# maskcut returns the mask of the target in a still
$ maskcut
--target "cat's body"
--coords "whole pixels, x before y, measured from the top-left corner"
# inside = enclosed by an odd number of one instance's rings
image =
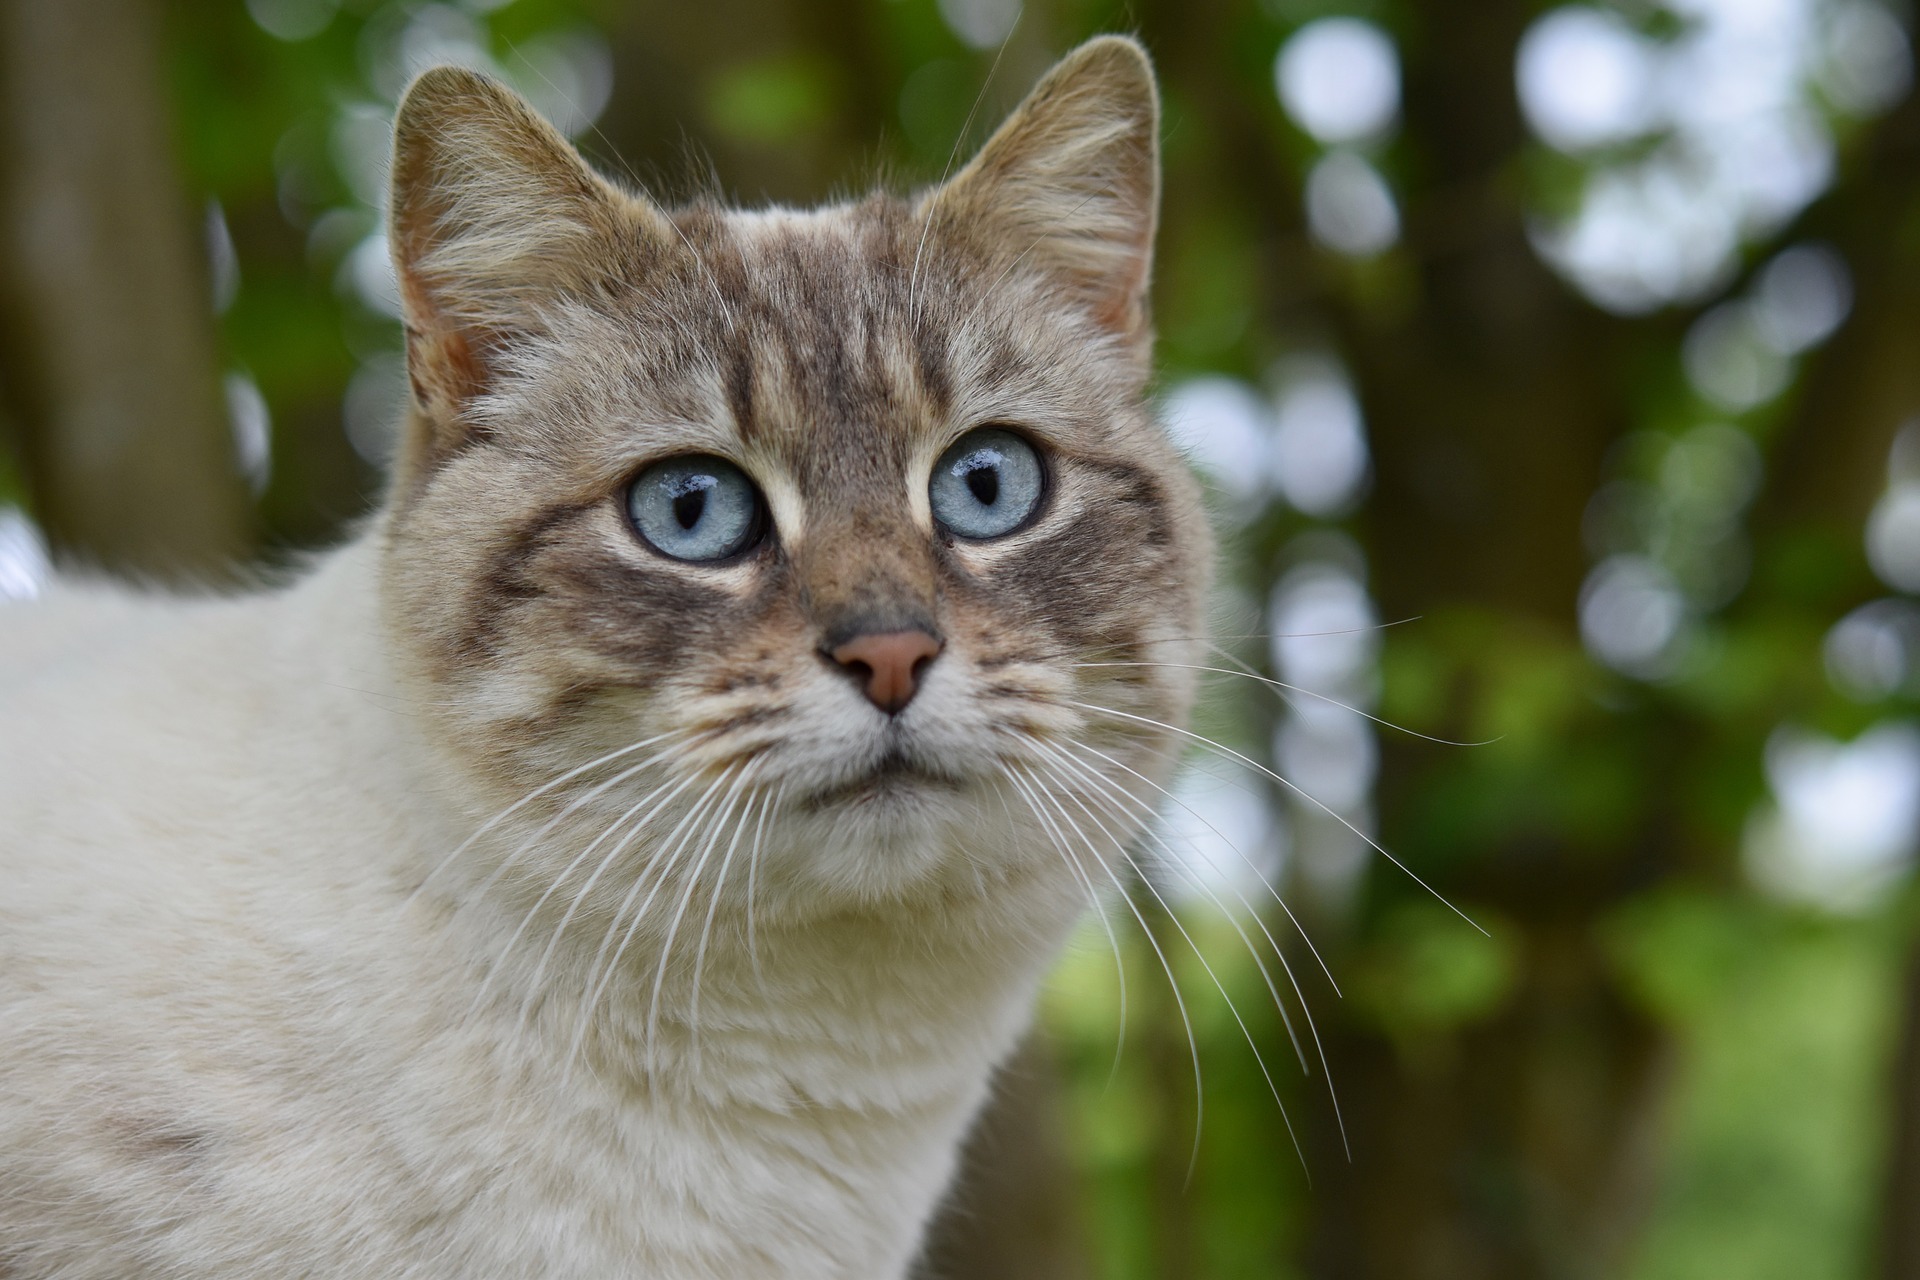
[[[883,200],[815,214],[664,214],[603,188],[498,90],[453,72],[416,90],[402,114],[395,211],[417,410],[392,499],[358,539],[279,590],[190,602],[58,585],[41,602],[0,611],[0,1277],[897,1277],[907,1267],[994,1066],[1018,1038],[1048,962],[1145,817],[1171,738],[1189,696],[1178,667],[1080,671],[1090,656],[1179,655],[1193,642],[1207,547],[1189,480],[1140,407],[1151,184],[1106,152],[1151,143],[1152,93],[1137,49],[1110,39],[1082,49],[934,206]],[[651,549],[625,477],[660,456],[734,459],[764,497],[762,540],[704,560]],[[1043,445],[1046,489],[1022,524],[969,541],[927,505],[928,467],[981,422],[1014,424]],[[1035,156],[1088,178],[1040,214],[1078,220],[1061,254],[1034,253],[1016,217]],[[1118,183],[1146,184],[1132,223],[1099,207]],[[884,645],[924,644],[909,666]]]
[[[63,851],[68,874],[10,863],[0,911],[0,969],[52,987],[9,1000],[0,1112],[6,1226],[40,1243],[0,1275],[339,1275],[342,1242],[352,1240],[357,1275],[890,1275],[901,1269],[992,1062],[1020,1024],[1042,954],[1003,954],[1004,906],[994,905],[994,946],[968,945],[969,910],[856,917],[791,933],[757,920],[758,979],[728,947],[706,957],[698,1071],[676,1041],[649,1085],[533,1047],[570,1038],[580,1002],[548,997],[530,1034],[512,978],[475,1011],[476,984],[519,919],[514,903],[481,901],[454,922],[445,906],[402,908],[409,893],[474,827],[418,737],[417,714],[383,667],[363,589],[366,549],[356,547],[289,591],[243,603],[137,605],[118,597],[52,601],[25,638],[4,631],[2,715],[41,731],[0,744],[0,797],[13,839]],[[1036,881],[1026,945],[1044,947],[1081,898]],[[626,1033],[641,1036],[652,988],[614,986]],[[829,982],[861,993],[830,1008],[813,988]],[[677,983],[662,994],[675,1025],[690,994]],[[327,861],[299,856],[325,831]],[[160,732],[102,732],[131,718]]]

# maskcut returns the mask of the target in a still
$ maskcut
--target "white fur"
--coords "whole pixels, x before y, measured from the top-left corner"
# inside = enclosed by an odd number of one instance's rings
[[[761,918],[755,974],[731,908],[705,955],[697,1047],[685,1034],[686,963],[671,966],[652,1071],[622,1067],[643,1055],[650,989],[623,973],[581,1059],[555,1052],[577,1026],[583,981],[530,983],[539,945],[522,946],[491,973],[521,907],[471,892],[500,855],[468,856],[409,902],[427,872],[476,829],[477,797],[422,736],[423,716],[388,668],[375,609],[375,535],[332,556],[291,588],[245,599],[178,602],[60,586],[45,600],[0,612],[0,1275],[37,1276],[894,1277],[905,1269],[990,1072],[1021,1030],[1036,979],[1084,898],[1057,863],[1004,871],[1018,888],[820,920]]]

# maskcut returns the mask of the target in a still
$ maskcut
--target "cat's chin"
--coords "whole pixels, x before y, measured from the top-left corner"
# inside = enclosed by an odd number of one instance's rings
[[[929,801],[950,799],[966,787],[959,778],[933,772],[902,754],[890,752],[863,773],[822,788],[804,798],[803,805],[814,812],[859,810],[865,808],[890,808],[923,804]]]

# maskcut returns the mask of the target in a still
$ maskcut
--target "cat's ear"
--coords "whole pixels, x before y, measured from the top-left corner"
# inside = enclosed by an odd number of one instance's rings
[[[537,330],[550,304],[621,269],[637,253],[665,249],[674,234],[661,213],[643,199],[619,192],[595,174],[569,142],[513,92],[481,74],[454,67],[437,67],[415,79],[397,110],[391,179],[389,236],[408,338],[408,363],[415,399],[431,433],[458,432],[463,406],[487,389],[500,357],[518,336]],[[408,453],[433,452],[447,442],[410,441]]]
[[[1086,305],[1100,323],[1143,347],[1148,337],[1147,295],[1159,194],[1158,101],[1151,65],[1140,43],[1124,36],[1102,36],[1084,43],[1057,63],[958,176],[926,197],[939,219],[1045,271]]]

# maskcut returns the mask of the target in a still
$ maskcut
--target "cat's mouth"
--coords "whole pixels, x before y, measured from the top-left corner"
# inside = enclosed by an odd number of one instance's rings
[[[961,785],[957,778],[930,770],[896,748],[885,753],[870,769],[845,781],[831,785],[808,796],[805,803],[815,810],[848,805],[856,805],[916,792],[931,790],[953,791]]]

